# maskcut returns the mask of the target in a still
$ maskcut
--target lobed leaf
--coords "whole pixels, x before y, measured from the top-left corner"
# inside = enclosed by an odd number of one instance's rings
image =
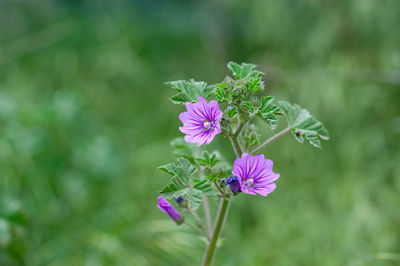
[[[240,65],[232,61],[227,64],[228,69],[232,72],[234,77],[238,80],[243,79],[253,78],[257,78],[263,75],[265,74],[259,71],[255,71],[254,68],[257,66],[253,64],[242,63],[242,65]]]
[[[321,122],[314,118],[307,110],[302,108],[296,104],[292,105],[285,101],[279,101],[279,103],[283,108],[287,117],[290,128],[291,126],[291,131],[297,141],[303,143],[304,139],[308,140],[310,144],[317,148],[321,148],[321,144],[320,139],[327,140],[329,139],[328,131]]]
[[[184,80],[180,80],[176,81],[166,82],[167,85],[169,85],[179,93],[169,98],[170,101],[175,104],[185,104],[187,101],[192,103],[198,101],[198,96],[201,96],[205,98],[208,96],[211,90],[211,86],[207,86],[207,83],[202,81],[197,82],[192,79],[188,81]]]
[[[243,101],[242,103],[241,101],[241,106],[245,107],[248,112],[251,116],[253,116],[258,112],[258,108],[257,110],[250,101]]]
[[[194,189],[196,189],[213,198],[217,198],[217,195],[213,188],[207,179],[203,179],[201,180],[194,180],[193,184],[192,184]]]
[[[274,104],[273,105],[274,97],[272,96],[265,96],[267,97],[262,97],[261,101],[261,105],[259,108],[258,113],[261,118],[272,128],[270,129],[275,129],[277,125],[277,120],[279,119],[275,116],[278,115],[282,115],[282,113],[279,107]]]
[[[201,179],[191,180],[190,177],[198,170],[187,159],[183,158],[178,158],[179,165],[173,163],[158,167],[163,171],[173,176],[168,185],[167,185],[158,192],[168,199],[176,198],[183,195],[188,202],[189,209],[196,210],[201,203],[203,199],[202,192],[208,196],[216,198],[216,194],[212,187],[207,179]]]

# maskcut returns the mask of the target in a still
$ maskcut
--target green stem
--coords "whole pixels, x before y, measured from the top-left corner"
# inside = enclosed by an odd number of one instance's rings
[[[258,147],[251,152],[251,154],[254,154],[261,150],[263,148],[270,143],[286,133],[290,130],[290,127],[288,127],[283,130],[279,132],[273,136],[268,139]]]
[[[208,240],[210,240],[210,237],[208,233],[205,229],[203,225],[202,221],[195,211],[193,211],[188,208],[189,213],[193,216],[196,222],[197,227],[198,227],[207,239]]]
[[[184,221],[184,223],[188,225],[190,227],[201,234],[203,233],[201,230],[189,222],[188,221]]]
[[[216,245],[226,217],[230,202],[228,198],[225,197],[224,192],[223,194],[224,196],[221,202],[214,229],[211,239],[208,246],[206,254],[204,259],[203,266],[207,266],[211,265],[211,262],[216,249]],[[232,135],[230,137],[231,142],[235,152],[237,158],[241,158],[242,151],[238,141],[238,137],[240,133],[244,126],[251,118],[247,118],[245,121],[241,123],[237,131]]]
[[[234,147],[236,157],[239,158],[241,157],[242,151],[240,146],[236,137],[230,137],[231,142],[233,147]]]
[[[215,252],[216,245],[219,237],[219,235],[222,229],[229,205],[229,201],[227,198],[223,198],[221,203],[213,233],[204,259],[203,266],[207,266],[212,264],[211,263],[212,259]]]
[[[238,128],[234,134],[233,135],[234,138],[237,138],[243,129],[243,128],[249,120],[250,121],[253,117],[254,116],[249,116],[242,122],[241,122]]]

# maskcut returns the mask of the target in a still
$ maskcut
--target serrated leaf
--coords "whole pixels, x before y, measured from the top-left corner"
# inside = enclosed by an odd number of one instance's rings
[[[228,118],[232,118],[233,117],[237,114],[237,110],[236,107],[232,107],[232,106],[228,108],[224,111]]]
[[[169,98],[170,101],[175,104],[185,104],[187,101],[192,103],[198,101],[198,96],[207,97],[212,89],[210,86],[207,86],[207,83],[202,81],[197,82],[192,79],[188,81],[184,80],[180,80],[176,81],[166,82],[167,85],[169,85],[179,93]]]
[[[245,144],[245,146],[249,149],[250,149],[255,145],[259,143],[259,135],[257,132],[257,128],[255,124],[251,124],[247,126],[246,127],[243,136]]]
[[[182,94],[177,94],[169,98],[170,101],[175,104],[184,104],[189,101],[189,99],[186,95]]]
[[[253,64],[242,63],[242,65],[240,65],[234,62],[229,62],[227,65],[228,69],[232,72],[234,77],[238,80],[248,78],[257,78],[264,74],[265,73],[263,73],[259,71],[255,71],[254,68],[257,66]]]
[[[313,117],[307,110],[302,108],[296,104],[292,105],[285,101],[279,101],[279,103],[283,108],[287,117],[290,128],[291,126],[291,131],[294,136],[299,142],[303,143],[304,139],[308,140],[310,144],[317,148],[321,148],[321,144],[320,139],[327,140],[329,139],[329,135],[327,130],[322,123]]]
[[[180,183],[188,184],[188,183],[190,176],[194,174],[197,170],[197,168],[190,163],[187,159],[183,158],[178,158],[178,160],[179,164],[170,163],[159,167],[159,169],[173,176],[178,178]]]
[[[173,176],[177,174],[177,168],[175,164],[171,163],[169,164],[163,165],[158,167],[158,169],[159,169]]]
[[[267,97],[262,97],[261,101],[261,105],[259,108],[258,113],[261,118],[263,118],[271,128],[271,129],[275,129],[277,125],[277,120],[279,119],[275,116],[277,115],[281,115],[282,113],[279,107],[273,104],[274,98],[273,96],[265,96]]]
[[[243,101],[241,104],[242,106],[246,108],[249,114],[253,116],[254,115],[259,111],[255,109],[253,105],[250,101]]]
[[[263,89],[264,87],[264,86],[261,82],[261,78],[250,78],[248,81],[247,85],[252,93],[254,93],[258,91]]]
[[[179,163],[180,161],[181,168],[177,168],[180,169],[182,169],[181,173],[180,173],[182,177],[186,179],[188,181],[191,175],[193,175],[196,171],[197,173],[197,168],[190,163],[187,159],[182,158],[178,158]]]
[[[188,200],[188,206],[191,210],[195,210],[199,207],[203,200],[203,195],[201,192],[201,191],[191,188],[192,189],[189,189],[186,195],[186,196]]]
[[[188,189],[189,189],[188,184],[184,179],[177,177],[179,176],[174,176],[170,181],[170,183],[158,192],[167,198],[170,199],[175,197],[176,198],[180,196],[182,196],[186,194]]]
[[[186,159],[182,158],[178,158],[179,164],[168,164],[160,167],[160,169],[168,173],[174,175],[168,184],[158,192],[168,199],[176,198],[183,195],[188,202],[189,209],[196,210],[201,203],[203,199],[202,193],[204,193],[208,196],[212,197],[216,197],[216,193],[206,179],[200,180],[191,180],[190,177],[198,170]]]
[[[210,197],[217,198],[217,195],[213,188],[207,179],[203,179],[201,180],[194,180],[193,185],[192,183],[193,188],[198,190]]]
[[[215,85],[214,85],[213,89],[211,93],[215,95],[217,101],[221,103],[227,100],[225,90],[230,87],[228,85],[226,82],[222,82]]]

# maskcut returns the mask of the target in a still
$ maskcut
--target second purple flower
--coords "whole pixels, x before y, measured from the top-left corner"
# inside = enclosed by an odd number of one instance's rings
[[[199,96],[198,98],[198,102],[193,104],[188,102],[186,104],[187,112],[183,112],[179,115],[179,119],[183,122],[183,126],[179,128],[181,132],[185,134],[185,141],[189,143],[197,143],[197,147],[203,144],[203,143],[210,144],[214,137],[221,132],[221,128],[219,122],[221,118],[223,113],[220,109],[217,101],[213,100],[208,103],[203,97]]]
[[[238,178],[240,189],[243,193],[256,195],[257,194],[264,196],[266,196],[275,190],[276,186],[274,182],[280,175],[276,173],[272,172],[273,164],[271,160],[265,158],[263,154],[260,154],[255,156],[251,156],[247,153],[243,153],[241,157],[236,159],[234,163],[232,174]]]

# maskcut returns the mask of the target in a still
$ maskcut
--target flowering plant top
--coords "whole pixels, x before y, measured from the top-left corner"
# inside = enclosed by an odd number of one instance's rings
[[[184,105],[185,109],[180,113],[179,118],[183,125],[178,128],[184,136],[174,139],[171,143],[178,158],[176,163],[171,163],[158,167],[163,171],[172,176],[169,184],[159,191],[160,195],[158,207],[169,215],[178,224],[186,224],[203,235],[207,241],[206,253],[203,265],[210,265],[215,252],[216,246],[230,202],[238,196],[256,195],[267,196],[276,189],[276,181],[281,176],[273,171],[273,163],[271,159],[266,159],[262,151],[270,143],[290,131],[297,141],[303,143],[305,139],[314,147],[321,148],[321,140],[329,140],[328,132],[322,123],[315,118],[306,110],[297,105],[282,101],[277,104],[273,96],[259,96],[265,90],[266,84],[262,79],[263,73],[255,70],[256,66],[252,64],[228,62],[228,69],[232,72],[232,76],[228,76],[221,82],[210,86],[205,82],[179,80],[166,83],[176,90],[177,94],[169,98],[172,103]],[[222,141],[221,137],[227,139],[231,142],[236,159],[233,163],[226,160],[219,151],[209,151],[206,146],[215,141]],[[287,126],[261,143],[256,120],[264,121],[271,131],[275,131],[278,127],[278,117],[286,116]],[[220,201],[220,208],[212,229],[208,199]],[[197,213],[197,208],[203,203],[205,223]],[[174,199],[183,213],[175,209],[167,199]]]

